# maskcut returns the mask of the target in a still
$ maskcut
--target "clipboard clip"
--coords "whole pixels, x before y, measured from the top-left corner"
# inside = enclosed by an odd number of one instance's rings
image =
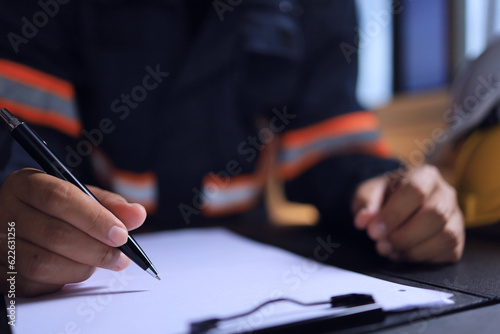
[[[190,330],[190,334],[206,334],[217,329],[218,324],[222,322],[233,320],[247,316],[270,304],[281,302],[290,302],[304,307],[322,305],[330,305],[330,308],[342,308],[343,312],[313,319],[304,320],[284,325],[274,328],[268,328],[261,330],[256,330],[252,333],[278,333],[282,331],[290,333],[292,329],[298,332],[303,328],[310,326],[314,323],[323,322],[329,326],[336,326],[329,329],[334,330],[346,328],[351,324],[361,325],[370,324],[382,321],[384,318],[384,313],[380,305],[377,304],[371,295],[365,294],[346,294],[332,297],[327,301],[322,301],[310,303],[306,303],[290,298],[280,298],[266,301],[260,304],[249,311],[222,318],[213,318],[191,323]]]

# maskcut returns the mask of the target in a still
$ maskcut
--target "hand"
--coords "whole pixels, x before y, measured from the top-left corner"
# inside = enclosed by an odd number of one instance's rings
[[[33,169],[24,169],[10,174],[0,189],[0,291],[5,294],[9,289],[7,285],[7,272],[14,271],[9,268],[7,235],[9,222],[15,222],[15,248],[16,296],[33,296],[56,291],[66,284],[83,281],[90,277],[98,267],[105,268],[117,271],[126,268],[131,261],[116,248],[126,242],[129,230],[139,227],[145,221],[146,213],[143,207],[137,204],[129,204],[121,196],[93,187],[88,187],[105,207],[98,203],[75,186],[67,182]]]
[[[399,171],[394,173],[392,177],[382,176],[370,179],[359,185],[353,198],[352,207],[355,218],[355,226],[361,230],[366,230],[369,237],[376,242],[376,248],[379,254],[396,261],[422,262],[433,263],[448,263],[458,261],[461,257],[465,241],[464,220],[457,203],[455,191],[441,176],[437,168],[427,165],[423,165],[407,171]]]

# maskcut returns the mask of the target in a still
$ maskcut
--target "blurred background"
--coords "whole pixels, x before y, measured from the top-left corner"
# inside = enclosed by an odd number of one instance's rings
[[[357,94],[360,102],[367,108],[376,108],[389,102],[397,93],[419,93],[439,90],[447,87],[464,62],[475,58],[484,50],[490,40],[500,33],[500,0],[357,0],[359,21],[360,46],[359,50],[360,70]]]
[[[359,48],[351,56],[359,56],[359,73],[357,91],[358,100],[365,109],[374,110],[380,119],[382,133],[392,148],[393,156],[408,166],[415,166],[426,162],[427,150],[433,146],[433,132],[447,129],[444,115],[451,109],[450,88],[456,75],[469,62],[477,58],[500,32],[500,0],[357,0],[359,26],[354,28],[359,38]],[[318,220],[318,211],[312,206],[286,202],[278,185],[273,186],[271,181],[267,198],[271,221],[281,224],[312,225]],[[452,150],[435,163],[447,181],[456,186],[454,171],[457,152]],[[353,45],[344,44],[345,52],[353,52]]]
[[[468,62],[478,57],[492,39],[500,33],[500,0],[357,0],[359,25],[354,28],[359,38],[359,46],[351,56],[359,58],[359,74],[357,90],[358,100],[365,109],[374,110],[379,116],[383,134],[393,149],[393,155],[408,165],[413,165],[425,162],[425,146],[435,129],[446,129],[443,115],[450,107],[449,88],[459,70]],[[319,218],[314,207],[289,203],[284,197],[282,186],[270,179],[266,199],[271,221],[281,224],[312,224]],[[3,127],[0,131],[0,169],[8,156],[10,136]],[[452,182],[453,164],[445,159],[439,167],[447,180]]]

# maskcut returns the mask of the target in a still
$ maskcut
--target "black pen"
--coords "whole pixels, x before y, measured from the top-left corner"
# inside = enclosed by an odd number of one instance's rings
[[[85,193],[95,200],[100,203],[96,197],[91,193],[89,189],[76,178],[62,163],[52,152],[45,141],[38,136],[26,123],[11,114],[6,108],[0,109],[0,117],[6,122],[9,127],[9,131],[14,138],[40,166],[47,174],[54,176],[67,181],[78,187]],[[118,248],[127,256],[140,267],[154,277],[160,281],[160,278],[156,269],[144,252],[131,235],[128,235],[128,241],[123,245]]]

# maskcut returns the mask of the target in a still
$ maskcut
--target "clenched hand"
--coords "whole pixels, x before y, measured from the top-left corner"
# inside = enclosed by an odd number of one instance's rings
[[[376,242],[376,248],[379,254],[396,261],[422,262],[433,263],[448,263],[458,261],[461,257],[465,241],[464,220],[457,203],[455,190],[442,177],[436,167],[424,165],[409,170],[396,172],[391,176],[381,176],[367,180],[358,186],[353,199],[352,208],[355,218],[355,226],[361,230],[366,230],[369,237]]]

